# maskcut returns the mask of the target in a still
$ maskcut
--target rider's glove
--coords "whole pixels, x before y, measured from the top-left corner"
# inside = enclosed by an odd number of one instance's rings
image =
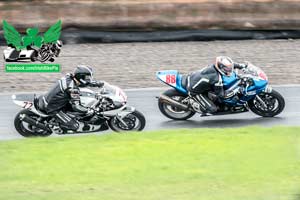
[[[235,63],[234,66],[235,69],[243,69],[247,68],[248,64],[246,63]]]
[[[88,108],[88,110],[86,114],[88,116],[90,116],[94,114],[95,113],[94,109]]]
[[[244,90],[244,88],[242,87],[238,87],[238,89],[236,93],[237,94],[243,94]]]
[[[225,94],[224,98],[227,99],[225,98],[230,98],[236,95],[237,94],[242,94],[243,92],[243,88],[242,87],[239,87],[235,88],[235,89],[231,91],[225,92]]]
[[[97,81],[97,87],[103,87],[104,86],[104,82],[99,81],[98,83]]]
[[[246,63],[242,64],[240,64],[243,69],[247,68],[248,64]]]
[[[233,90],[233,95],[240,94],[242,94],[244,90],[243,87],[237,87],[237,88]]]
[[[88,85],[91,87],[99,87],[100,88],[104,86],[104,82],[98,81],[99,82],[95,81],[93,82],[92,82]]]

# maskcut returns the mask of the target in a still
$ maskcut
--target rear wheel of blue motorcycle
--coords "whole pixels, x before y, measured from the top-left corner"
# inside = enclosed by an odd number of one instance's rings
[[[273,117],[281,113],[283,110],[285,106],[285,101],[281,94],[273,89],[271,93],[263,93],[259,94],[260,99],[263,100],[263,101],[267,107],[266,109],[262,104],[257,98],[257,97],[250,101],[248,103],[250,110],[256,114],[261,116],[264,117]]]
[[[181,109],[170,105],[159,99],[158,102],[158,106],[162,114],[171,119],[176,120],[186,120],[194,116],[195,112],[194,112],[190,110],[181,110]],[[179,102],[180,104],[186,97],[187,99],[187,95],[181,93],[174,89],[170,89],[166,91],[162,94],[164,95],[171,98],[172,99]]]

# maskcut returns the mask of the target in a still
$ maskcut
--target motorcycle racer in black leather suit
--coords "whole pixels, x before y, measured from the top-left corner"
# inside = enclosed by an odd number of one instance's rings
[[[200,105],[200,108],[203,113],[214,113],[218,111],[218,108],[213,101],[208,98],[207,93],[211,90],[218,98],[218,99],[231,97],[236,94],[236,91],[228,91],[224,92],[223,85],[222,75],[231,76],[234,69],[242,69],[248,66],[245,64],[234,63],[230,57],[224,56],[218,56],[215,63],[209,66],[198,71],[193,72],[187,76],[187,85],[186,87],[189,92],[189,95],[193,97]]]
[[[71,105],[73,111],[88,115],[92,115],[94,111],[81,105],[80,100],[80,92],[79,87],[88,87],[86,86],[95,87],[101,87],[105,84],[102,82],[93,82],[93,72],[91,67],[83,65],[78,65],[75,70],[73,74],[67,74],[59,80],[58,80],[54,86],[49,92],[44,95],[40,96],[38,100],[38,108],[47,114],[54,116],[59,122],[62,128],[69,130],[76,131],[79,127],[79,123],[64,112],[63,110],[67,105]]]

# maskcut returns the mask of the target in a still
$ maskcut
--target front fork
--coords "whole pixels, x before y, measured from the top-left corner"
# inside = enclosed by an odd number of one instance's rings
[[[116,118],[126,127],[128,127],[127,123],[122,119],[127,116],[129,114],[135,111],[135,108],[131,107],[126,107],[124,110],[116,115]]]
[[[255,98],[259,101],[262,106],[266,109],[267,107],[266,103],[260,98],[262,97],[259,97],[258,93]],[[272,91],[272,87],[268,85],[267,85],[263,91],[265,93],[271,93]]]
[[[129,114],[135,111],[135,108],[134,107],[130,107],[125,105],[120,108],[116,110],[107,111],[102,113],[104,116],[112,117],[116,117],[116,119],[118,119],[123,125],[127,127],[128,126],[126,122],[122,119],[125,117]]]

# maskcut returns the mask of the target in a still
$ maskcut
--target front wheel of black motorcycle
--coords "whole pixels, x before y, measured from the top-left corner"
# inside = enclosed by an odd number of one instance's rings
[[[14,121],[14,125],[16,129],[19,134],[25,137],[44,137],[48,136],[52,134],[52,132],[43,130],[29,124],[25,122],[20,119],[20,115],[25,114],[30,117],[36,120],[38,117],[37,115],[28,110],[21,110],[16,116]]]
[[[108,124],[111,129],[117,132],[128,131],[141,131],[144,129],[146,122],[144,115],[140,112],[136,110],[135,111],[127,115],[121,119],[114,117],[110,119]]]
[[[273,89],[271,93],[262,93],[258,95],[252,100],[248,102],[249,107],[252,112],[263,117],[273,117],[281,113],[283,110],[285,106],[285,101],[281,94],[278,92],[274,90]]]

